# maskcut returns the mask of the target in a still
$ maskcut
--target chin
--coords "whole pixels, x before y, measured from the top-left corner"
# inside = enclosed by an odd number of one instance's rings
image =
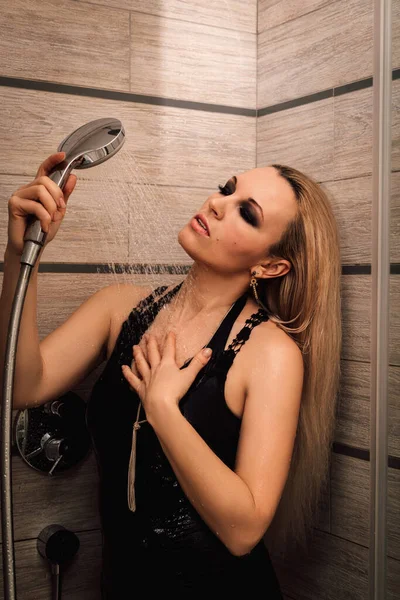
[[[187,225],[178,232],[177,240],[179,244],[188,255],[195,261],[201,263],[207,263],[204,256],[204,251],[202,252],[199,244],[196,244],[196,240],[194,235],[191,234],[194,233],[188,230],[191,226]]]

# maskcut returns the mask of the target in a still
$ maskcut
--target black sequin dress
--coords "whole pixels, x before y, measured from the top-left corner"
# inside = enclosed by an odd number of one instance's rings
[[[91,433],[99,469],[100,487],[99,494],[103,536],[102,596],[104,600],[134,599],[139,594],[172,593],[174,598],[193,598],[224,593],[237,595],[244,593],[249,597],[257,593],[270,600],[282,600],[280,587],[263,540],[245,556],[234,556],[201,518],[184,493],[152,427],[145,421],[137,433],[136,477],[135,484],[136,512],[130,512],[127,502],[127,477],[131,446],[133,424],[136,418],[139,396],[131,390],[121,371],[121,364],[131,365],[133,344],[137,344],[161,308],[180,288],[182,282],[165,294],[168,286],[158,287],[132,311],[122,326],[113,352],[93,388],[87,409],[87,424]],[[228,348],[224,350],[231,328],[246,302],[245,293],[232,306],[208,344],[213,350],[212,357],[198,375],[180,403],[181,412],[211,448],[229,468],[234,469],[241,419],[234,415],[225,402],[224,385],[228,370],[236,354],[248,338],[253,327],[269,318],[262,309],[251,316]],[[140,419],[146,418],[142,409]],[[189,365],[189,359],[181,368]]]

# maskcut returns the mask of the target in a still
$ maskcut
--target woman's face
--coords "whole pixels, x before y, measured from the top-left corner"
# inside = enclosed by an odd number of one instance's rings
[[[195,219],[191,219],[178,233],[178,242],[195,261],[207,264],[216,270],[233,273],[247,271],[265,260],[268,248],[279,240],[287,224],[296,215],[297,207],[294,193],[290,185],[278,172],[274,167],[261,167],[245,172],[231,178],[205,201],[197,214],[205,218],[208,230],[199,229]]]

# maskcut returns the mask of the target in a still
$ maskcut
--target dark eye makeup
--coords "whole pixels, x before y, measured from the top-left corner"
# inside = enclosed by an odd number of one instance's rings
[[[244,201],[240,206],[240,213],[243,219],[251,225],[257,228],[258,224],[258,219],[250,202]],[[219,192],[226,196],[233,194],[235,190],[235,188],[232,182],[228,181],[224,186],[218,184]]]

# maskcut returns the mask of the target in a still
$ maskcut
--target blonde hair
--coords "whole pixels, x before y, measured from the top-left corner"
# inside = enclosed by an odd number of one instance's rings
[[[342,342],[340,285],[341,279],[341,266],[340,245],[337,224],[327,194],[319,184],[310,177],[293,168],[283,165],[273,164],[281,176],[286,179],[294,191],[298,207],[297,215],[288,225],[280,240],[269,248],[269,258],[282,258],[290,261],[292,268],[283,276],[266,280],[258,285],[258,296],[270,313],[270,319],[295,340],[302,352],[304,364],[304,379],[298,424],[289,474],[277,510],[264,538],[270,550],[284,553],[299,546],[307,550],[311,527],[318,522],[321,495],[329,478],[330,459],[335,425],[337,400],[339,390],[341,346]]]

